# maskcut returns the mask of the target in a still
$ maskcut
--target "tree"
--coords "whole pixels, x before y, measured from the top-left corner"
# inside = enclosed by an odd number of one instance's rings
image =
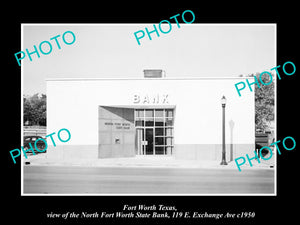
[[[25,97],[26,96],[23,97],[24,105],[23,110],[24,108],[24,126],[27,122],[32,125],[37,125],[46,126],[46,95],[44,94],[38,94],[38,93],[31,96]]]
[[[260,79],[260,74],[262,73],[257,73],[248,75],[250,77],[256,76],[257,79],[260,83],[260,89],[257,84],[255,87],[255,130],[264,132],[269,129],[270,129],[269,125],[270,121],[274,121],[274,112],[275,106],[274,108],[275,99],[274,101],[275,96],[274,89],[275,85],[274,84],[274,76],[272,73],[272,77],[273,81],[268,85],[265,85],[261,84]],[[264,83],[269,83],[270,79],[269,75],[265,74],[261,76],[261,78]]]

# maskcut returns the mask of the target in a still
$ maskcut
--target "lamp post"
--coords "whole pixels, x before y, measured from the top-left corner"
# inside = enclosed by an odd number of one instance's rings
[[[221,99],[222,111],[222,160],[220,164],[221,165],[227,165],[226,161],[226,157],[225,140],[225,111],[226,99],[224,95]]]

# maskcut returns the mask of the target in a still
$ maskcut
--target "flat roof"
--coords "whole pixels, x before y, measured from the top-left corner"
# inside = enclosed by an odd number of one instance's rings
[[[47,78],[44,80],[49,81],[83,81],[102,80],[213,80],[232,79],[250,79],[254,77],[173,77],[151,78],[143,78],[145,77],[139,78],[135,78],[131,77],[133,78]]]
[[[135,109],[176,109],[176,105],[142,105],[132,104],[130,105],[100,105],[98,106],[105,107],[118,108]]]

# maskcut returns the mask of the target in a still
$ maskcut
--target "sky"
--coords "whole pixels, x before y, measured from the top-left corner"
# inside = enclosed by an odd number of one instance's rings
[[[145,26],[150,32],[153,28],[153,24],[22,24],[22,46],[20,51],[34,51],[34,44],[38,49],[40,42],[49,41],[52,46],[52,52],[46,56],[41,53],[39,59],[35,53],[31,55],[33,61],[29,61],[28,54],[22,61],[23,95],[31,95],[37,93],[46,93],[46,79],[51,78],[143,78],[143,69],[160,69],[164,70],[168,78],[185,77],[235,77],[241,74],[245,75],[258,72],[267,71],[276,66],[276,26],[271,24],[181,24],[179,29],[175,22],[172,26],[170,33],[164,34],[159,31],[159,38],[155,32],[151,34],[152,40],[145,34],[145,38],[140,39],[141,45],[138,44],[133,33],[142,30],[146,33]],[[67,31],[72,31],[76,38],[74,44],[66,45],[62,39],[62,35]],[[54,40],[49,40],[57,35],[61,50],[57,46]],[[72,40],[71,35],[65,35],[67,42]],[[47,45],[43,44],[43,50],[47,52]],[[168,27],[163,27],[162,30],[168,30]]]

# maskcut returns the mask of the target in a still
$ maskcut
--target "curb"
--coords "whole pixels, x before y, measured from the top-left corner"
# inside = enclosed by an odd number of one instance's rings
[[[163,164],[161,164],[158,162],[153,163],[149,162],[129,162],[131,163],[125,162],[102,162],[103,164],[100,163],[100,161],[86,161],[82,162],[82,161],[78,162],[70,161],[59,161],[53,162],[45,160],[29,160],[27,159],[24,163],[25,166],[64,166],[69,167],[67,166],[82,167],[96,167],[125,168],[164,168],[169,168],[192,169],[224,169],[229,170],[229,169],[238,171],[237,167],[231,162],[227,165],[212,164],[202,163],[201,165],[201,161],[187,163],[187,162],[181,163],[183,162],[178,162]],[[258,169],[263,169],[274,170],[274,165],[260,165],[258,164],[251,167],[247,165],[241,170]]]

